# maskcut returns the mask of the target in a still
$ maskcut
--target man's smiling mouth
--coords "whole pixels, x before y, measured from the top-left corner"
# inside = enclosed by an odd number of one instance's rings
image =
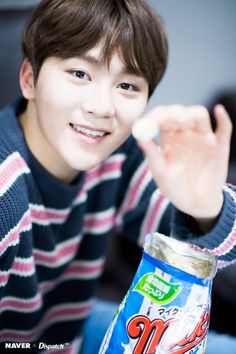
[[[102,130],[96,130],[92,129],[85,127],[87,128],[74,124],[70,123],[70,125],[74,131],[75,131],[84,135],[88,137],[96,138],[103,137],[106,135],[110,134],[109,132]]]

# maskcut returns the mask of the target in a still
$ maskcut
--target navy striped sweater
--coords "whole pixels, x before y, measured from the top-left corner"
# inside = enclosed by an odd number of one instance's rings
[[[225,186],[225,200],[222,213],[213,230],[201,237],[192,234],[188,226],[188,217],[175,209],[163,196],[153,182],[142,154],[132,137],[100,165],[87,172],[82,172],[72,184],[68,185],[56,179],[41,166],[28,149],[21,129],[17,121],[17,116],[24,108],[25,101],[19,100],[1,112],[0,117],[0,342],[42,342],[53,345],[67,343],[59,353],[70,354],[78,352],[81,341],[82,324],[90,312],[98,281],[103,269],[104,264],[107,238],[113,229],[123,236],[128,237],[141,246],[146,233],[157,230],[165,234],[171,233],[176,237],[187,239],[199,246],[209,249],[220,257],[219,265],[224,266],[233,262],[236,256],[235,197],[235,189],[231,186]]]

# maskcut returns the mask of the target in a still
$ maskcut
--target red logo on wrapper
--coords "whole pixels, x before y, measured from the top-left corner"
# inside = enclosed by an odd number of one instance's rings
[[[132,354],[154,354],[158,345],[163,350],[171,354],[183,354],[195,347],[205,338],[208,329],[210,313],[205,310],[196,324],[191,333],[177,330],[181,335],[177,334],[178,338],[174,334],[178,328],[179,320],[175,318],[171,318],[165,321],[162,319],[155,319],[151,321],[148,317],[141,315],[134,316],[129,322],[127,326],[127,332],[131,339],[138,339]],[[190,316],[188,320],[191,320]]]

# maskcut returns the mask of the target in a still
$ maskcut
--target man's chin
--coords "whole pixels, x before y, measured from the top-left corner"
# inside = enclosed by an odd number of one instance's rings
[[[82,163],[81,164],[81,160],[78,164],[72,164],[74,165],[72,167],[76,170],[80,172],[87,172],[95,168],[103,162],[108,157],[106,157],[102,159],[98,159],[94,161],[89,161]]]

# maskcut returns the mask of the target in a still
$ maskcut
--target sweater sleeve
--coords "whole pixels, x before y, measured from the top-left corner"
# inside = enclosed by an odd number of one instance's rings
[[[228,184],[224,188],[224,201],[222,210],[213,228],[208,233],[202,234],[194,226],[195,220],[188,215],[181,212],[175,208],[173,208],[171,224],[171,236],[178,239],[185,240],[217,256],[218,258],[218,267],[221,268],[230,265],[236,261],[236,191],[236,187]]]
[[[123,167],[122,176],[118,197],[118,209],[116,217],[116,229],[123,235],[135,241],[142,247],[146,234],[157,231],[164,234],[190,243],[208,252],[210,252],[218,257],[218,267],[221,268],[236,262],[236,187],[228,184],[224,186],[224,202],[222,210],[213,228],[207,233],[203,234],[199,233],[199,229],[193,226],[197,223],[188,215],[183,213],[174,207],[162,194],[153,180],[146,162],[140,149],[136,145],[130,138],[126,147],[127,158]]]
[[[20,157],[19,153],[12,153],[0,163],[0,293],[2,297],[5,288],[12,273],[14,273],[14,262],[18,249],[22,234],[28,229],[30,220],[28,205],[26,201],[26,195],[24,179],[24,174],[29,172],[24,160]]]
[[[149,169],[143,154],[132,137],[127,142],[125,146],[125,152],[127,157],[122,169],[122,176],[118,192],[116,223],[116,231],[134,241],[142,247],[147,233],[158,231],[168,235],[170,232],[170,219],[172,206],[169,202],[162,194],[153,180]]]

